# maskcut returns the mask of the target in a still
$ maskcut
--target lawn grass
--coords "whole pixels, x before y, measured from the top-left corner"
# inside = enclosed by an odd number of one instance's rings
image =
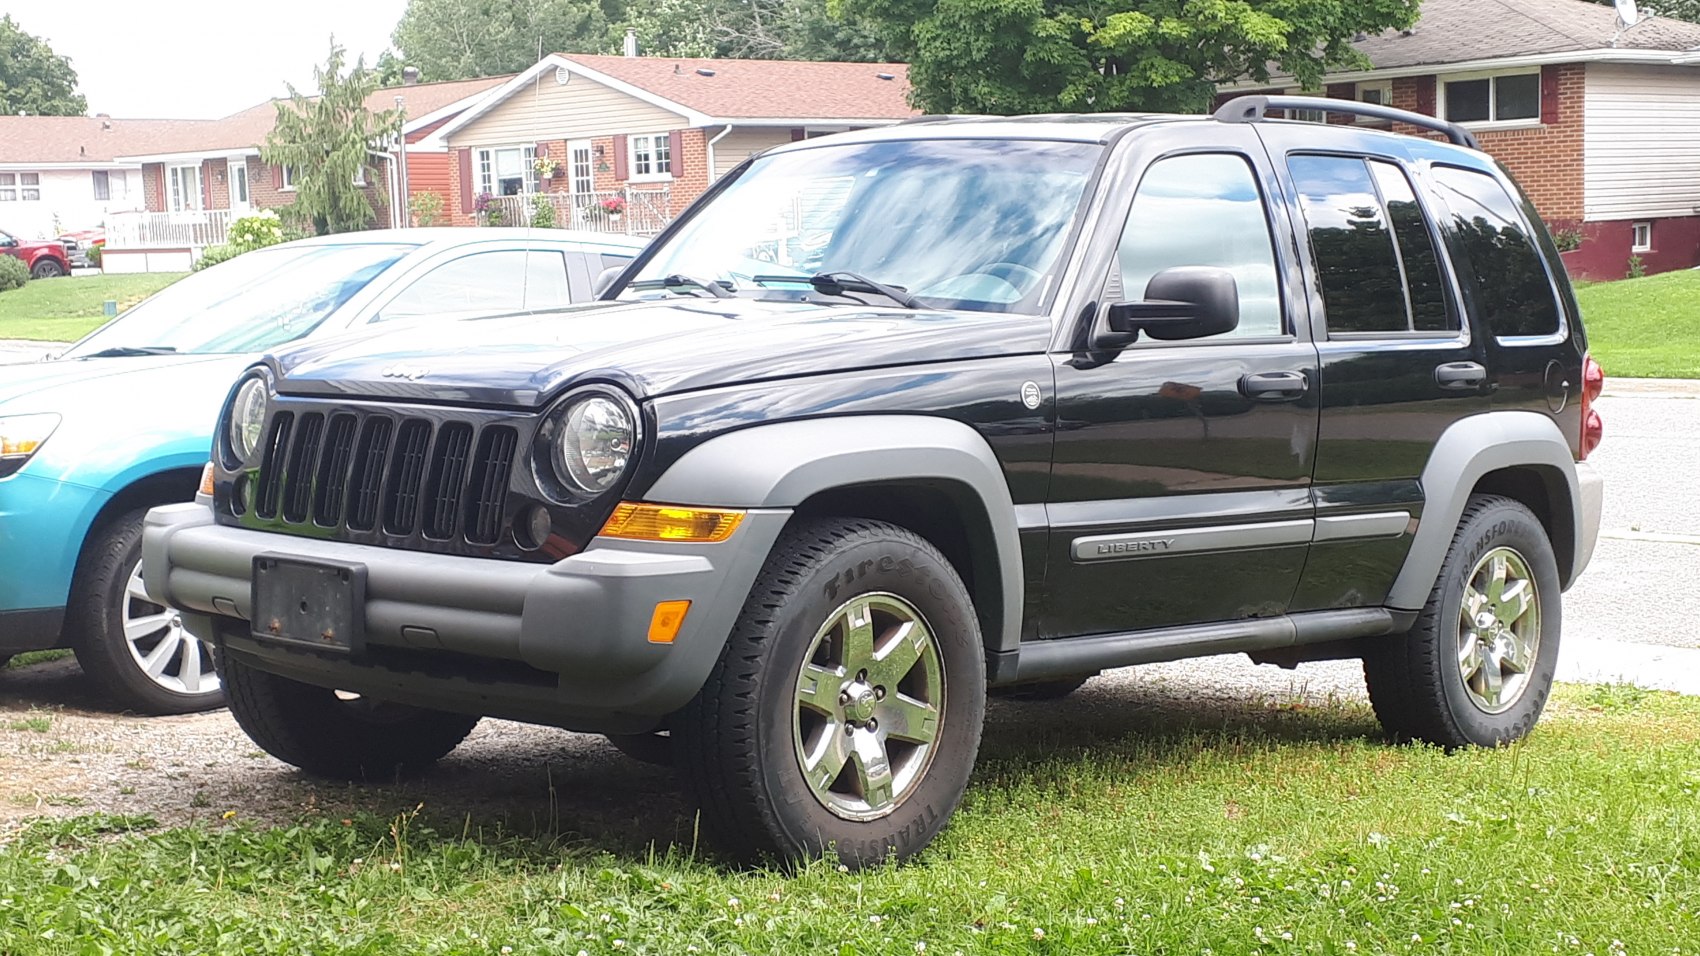
[[[1586,327],[1591,351],[1610,377],[1700,378],[1700,270],[1683,270],[1637,279],[1581,285],[1576,291]]]
[[[0,339],[21,339],[45,341],[75,341],[105,322],[104,303],[109,300],[117,301],[120,311],[183,277],[184,273],[150,273],[146,274],[92,275],[30,281],[22,288],[0,293]]]
[[[1082,723],[1065,735],[994,747],[953,825],[918,862],[856,874],[821,861],[792,872],[734,868],[705,857],[688,842],[645,848],[555,827],[509,829],[489,819],[434,820],[410,807],[268,829],[232,821],[163,830],[146,818],[89,817],[30,825],[0,852],[0,952],[12,955],[101,953],[517,954],[740,953],[895,954],[1249,954],[1260,953],[1691,954],[1700,938],[1700,700],[1631,689],[1565,687],[1530,740],[1504,750],[1457,752],[1381,744],[1362,705],[1171,711],[1107,736]]]
[[[73,652],[68,649],[47,650],[23,652],[11,656],[4,666],[10,669],[20,669],[34,665],[58,660],[70,657]]]

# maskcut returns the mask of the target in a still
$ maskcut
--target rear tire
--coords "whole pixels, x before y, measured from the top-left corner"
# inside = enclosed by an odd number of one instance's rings
[[[333,690],[280,677],[226,657],[221,661],[231,713],[248,736],[267,753],[310,774],[337,779],[379,782],[412,775],[424,770],[457,747],[479,722],[480,718],[361,698],[345,699]]]
[[[1374,710],[1390,737],[1426,741],[1450,749],[1465,746],[1501,746],[1522,738],[1533,728],[1549,696],[1560,646],[1561,602],[1556,560],[1544,528],[1526,506],[1506,497],[1477,495],[1470,499],[1430,596],[1410,632],[1387,642],[1364,660],[1365,677]]]
[[[66,270],[57,260],[49,259],[42,259],[37,261],[31,272],[33,279],[47,279],[66,275]]]
[[[853,868],[910,856],[925,847],[946,824],[965,792],[979,744],[985,707],[984,653],[972,600],[952,566],[931,543],[903,528],[868,519],[799,521],[776,543],[708,680],[672,725],[683,778],[700,805],[704,828],[719,846],[736,856],[805,859],[827,852]]]

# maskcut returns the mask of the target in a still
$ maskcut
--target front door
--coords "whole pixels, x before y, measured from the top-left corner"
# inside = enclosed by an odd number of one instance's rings
[[[235,215],[240,216],[250,209],[250,199],[246,159],[231,159],[228,165],[227,181],[229,192],[229,207]]]
[[[1128,163],[1140,173],[1100,295],[1073,336],[1071,350],[1056,354],[1057,430],[1047,514],[1051,531],[1041,638],[1112,633],[1286,613],[1304,566],[1314,525],[1310,489],[1318,417],[1316,366],[1292,240],[1265,153],[1249,126],[1188,126],[1180,130],[1141,130]],[[1101,323],[1108,303],[1144,298],[1145,285],[1159,272],[1184,265],[1226,269],[1236,278],[1240,309],[1238,328],[1211,337],[1177,342],[1143,340],[1121,347],[1101,347],[1084,326]]]

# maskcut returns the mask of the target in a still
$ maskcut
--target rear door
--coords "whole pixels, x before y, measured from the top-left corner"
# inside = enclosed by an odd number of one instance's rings
[[[1320,417],[1315,468],[1316,537],[1292,607],[1294,611],[1379,605],[1385,598],[1409,547],[1424,502],[1419,478],[1441,433],[1458,418],[1488,409],[1490,390],[1482,344],[1466,319],[1437,224],[1441,213],[1426,199],[1428,167],[1412,161],[1400,140],[1384,136],[1336,137],[1361,148],[1319,151],[1317,131],[1297,125],[1255,124],[1268,145],[1301,238],[1301,251],[1316,282],[1307,290],[1320,362]]]
[[[1249,126],[1189,123],[1134,131],[1126,148],[1127,191],[1104,217],[1114,255],[1093,254],[1097,294],[1080,316],[1069,348],[1055,355],[1057,426],[1047,513],[1051,529],[1042,637],[1121,632],[1280,614],[1286,611],[1305,562],[1311,535],[1310,481],[1316,432],[1315,363],[1288,225],[1266,157]],[[1143,298],[1147,282],[1160,271],[1181,266],[1217,267],[1233,273],[1241,300],[1239,328],[1209,338],[1168,342],[1145,339],[1124,347],[1105,347],[1090,336],[1109,303]]]

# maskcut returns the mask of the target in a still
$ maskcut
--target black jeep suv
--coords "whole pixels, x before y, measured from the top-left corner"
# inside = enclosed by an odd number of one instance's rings
[[[1452,746],[1504,744],[1529,732],[1547,699],[1560,643],[1560,594],[1584,570],[1595,542],[1602,484],[1583,460],[1599,438],[1599,376],[1558,254],[1520,190],[1463,130],[1412,114],[1333,101],[1245,98],[1211,117],[1101,116],[935,119],[791,144],[755,158],[724,178],[584,308],[455,324],[423,343],[415,330],[308,346],[257,363],[231,389],[201,501],[150,513],[143,562],[147,591],[217,649],[234,716],[263,749],[314,774],[385,777],[431,764],[489,715],[608,734],[632,750],[670,748],[710,830],[734,853],[834,854],[852,865],[917,852],[945,825],[970,779],[989,687],[1052,696],[1109,667],[1234,651],[1271,663],[1362,657],[1374,708],[1392,735]],[[1451,143],[1369,129],[1265,119],[1280,107],[1361,111],[1437,130]]]

